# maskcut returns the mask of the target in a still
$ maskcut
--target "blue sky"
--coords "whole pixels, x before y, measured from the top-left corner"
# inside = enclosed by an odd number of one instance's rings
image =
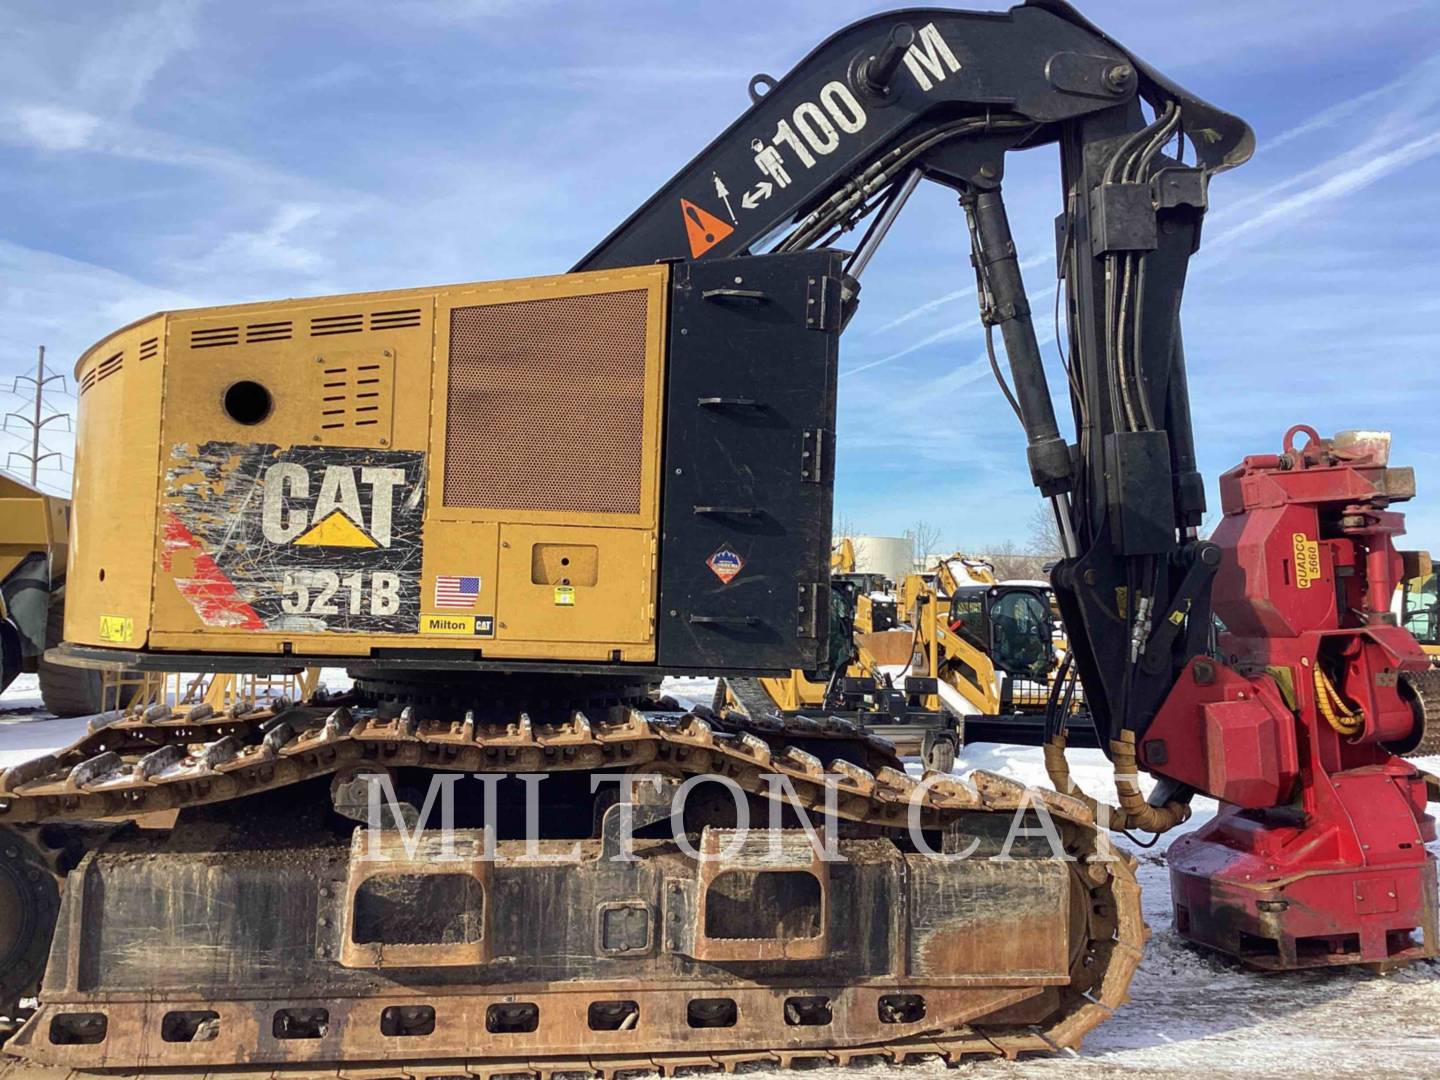
[[[890,5],[790,0],[714,5],[471,0],[102,3],[0,0],[0,387],[33,364],[36,344],[67,369],[88,344],[131,319],[160,308],[558,272],[569,266],[740,113],[750,74],[780,74],[835,28]],[[1212,481],[1246,453],[1274,451],[1287,424],[1393,429],[1396,463],[1417,466],[1421,496],[1409,506],[1412,544],[1440,548],[1440,444],[1431,440],[1440,400],[1440,9],[1436,0],[1373,0],[1363,5],[1293,0],[1091,0],[1082,9],[1121,41],[1195,92],[1249,119],[1261,147],[1251,164],[1215,180],[1204,248],[1193,263],[1184,320],[1202,468]],[[865,274],[863,303],[843,342],[837,508],[860,531],[898,533],[923,518],[939,527],[943,544],[976,550],[1027,537],[1035,500],[1024,469],[1022,436],[984,366],[962,218],[948,191],[924,185]],[[1036,311],[1049,311],[1058,184],[1053,149],[1013,158],[1006,187]],[[49,444],[68,453],[68,438],[53,426]]]

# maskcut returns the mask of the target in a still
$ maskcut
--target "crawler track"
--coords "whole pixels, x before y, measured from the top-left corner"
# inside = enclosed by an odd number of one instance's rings
[[[675,993],[642,983],[607,995],[644,998],[647,1021],[618,1042],[581,1036],[583,1010],[560,1037],[487,1036],[480,1021],[486,1002],[514,1000],[501,987],[452,987],[443,1007],[467,1038],[433,1055],[405,1051],[420,1040],[383,1040],[376,1022],[386,995],[359,996],[338,1013],[333,1036],[311,1042],[271,1043],[252,1021],[225,1024],[217,1038],[202,1044],[161,1042],[156,1031],[163,1008],[194,1008],[170,995],[88,1000],[47,986],[37,1012],[7,1046],[16,1057],[0,1057],[0,1080],[30,1080],[96,1072],[192,1077],[408,1077],[589,1072],[608,1077],[630,1069],[672,1074],[682,1066],[733,1069],[742,1062],[850,1061],[856,1058],[1007,1056],[1071,1048],[1124,1002],[1146,938],[1132,860],[1102,845],[1088,809],[1074,800],[981,772],[964,781],[930,774],[923,785],[891,766],[887,746],[842,723],[794,719],[734,731],[707,710],[685,713],[617,707],[593,717],[577,712],[555,723],[538,723],[523,714],[505,722],[417,716],[411,709],[389,718],[365,709],[289,707],[240,715],[206,714],[204,709],[116,717],[58,755],[11,769],[0,777],[0,827],[18,829],[37,823],[114,820],[223,802],[359,767],[403,767],[455,772],[643,771],[685,777],[718,773],[755,795],[766,795],[765,774],[781,774],[806,808],[824,808],[828,784],[840,818],[869,826],[873,836],[905,828],[915,803],[925,828],[939,830],[973,815],[1007,815],[1042,804],[1056,822],[1069,855],[1069,981],[998,977],[970,988],[916,976],[932,1003],[926,1019],[875,1028],[875,999],[885,987],[857,983],[834,986],[835,1024],[800,1028],[783,1020],[778,999],[798,990],[759,982],[730,989],[748,1022],[735,1028],[686,1030],[683,1011],[673,1016]],[[85,1006],[107,1013],[110,1033],[98,1044],[55,1043],[45,1035],[54,1016]],[[525,989],[554,1017],[582,1007],[585,988],[563,983]],[[840,759],[827,764],[797,743],[814,748],[839,739],[869,755],[874,771]]]

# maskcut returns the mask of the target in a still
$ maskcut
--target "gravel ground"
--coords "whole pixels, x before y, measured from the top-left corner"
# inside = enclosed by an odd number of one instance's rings
[[[1359,968],[1264,976],[1184,944],[1171,929],[1163,845],[1147,851],[1137,850],[1146,916],[1154,933],[1132,987],[1132,1002],[1094,1032],[1079,1055],[968,1063],[959,1070],[977,1076],[1176,1076],[1213,1078],[1416,1077],[1440,1075],[1440,962],[1421,963],[1382,976]],[[66,744],[84,732],[85,720],[57,720],[44,713],[33,677],[22,676],[0,699],[0,769]],[[956,771],[984,768],[1032,784],[1046,783],[1040,753],[1035,749],[984,745],[967,747]],[[1072,771],[1078,783],[1099,797],[1114,799],[1107,763],[1098,751],[1072,751]],[[714,686],[709,679],[670,680],[666,689],[679,698],[708,703]],[[894,1067],[876,1066],[822,1071],[853,1080],[897,1071]],[[946,1070],[939,1062],[908,1065],[902,1070],[909,1078]],[[1214,813],[1214,803],[1196,802],[1197,825]],[[345,684],[343,672],[326,672],[325,682],[334,690]],[[753,1080],[765,1080],[768,1069],[747,1072]],[[1440,758],[1422,761],[1432,771],[1440,770]],[[1440,857],[1440,843],[1430,847]]]

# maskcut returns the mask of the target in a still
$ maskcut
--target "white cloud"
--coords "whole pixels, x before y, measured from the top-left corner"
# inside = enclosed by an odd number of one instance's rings
[[[330,233],[325,207],[309,203],[287,203],[279,206],[265,225],[260,229],[237,231],[227,235],[202,262],[209,269],[221,269],[232,274],[258,271],[313,275],[324,271],[330,264],[327,258],[301,240],[304,234],[317,231],[315,226],[327,226],[318,231]]]
[[[1306,168],[1293,170],[1275,183],[1226,200],[1225,213],[1234,215],[1254,205],[1269,205],[1287,191],[1330,178],[1366,162],[1397,144],[1432,132],[1440,119],[1440,54],[1421,61],[1383,85],[1317,112],[1311,118],[1271,139],[1259,140],[1257,164],[1262,164],[1275,149],[1320,131],[1340,127],[1353,135],[1349,145]],[[1345,128],[1344,122],[1357,114],[1362,118]]]
[[[982,327],[982,320],[978,317],[940,329],[886,356],[842,372],[842,376],[874,368],[915,353],[929,346],[960,338]],[[1028,293],[1033,308],[1035,301],[1055,295],[1056,286],[1052,285],[1038,292]],[[1053,339],[1053,333],[1040,328],[1043,324],[1037,320],[1037,337],[1042,345]]]
[[[975,295],[976,289],[972,286],[950,292],[908,310],[871,331],[871,335],[890,330],[936,310],[947,306],[960,299]],[[1019,264],[1022,271],[1054,263],[1054,254],[1037,256],[1023,260]]]
[[[196,42],[195,19],[200,7],[200,0],[163,0],[132,13],[103,29],[90,49],[81,56],[74,83],[75,94],[95,107],[123,115],[132,112],[143,100],[153,79],[175,55],[191,47]]]
[[[1303,214],[1320,204],[1333,201],[1362,190],[1391,174],[1440,152],[1440,132],[1413,140],[1338,173],[1291,196],[1274,202],[1264,210],[1227,228],[1207,241],[1207,247],[1212,249],[1240,239],[1248,238],[1266,227]]]
[[[30,104],[16,107],[12,113],[17,126],[17,133],[26,141],[43,150],[52,151],[71,151],[87,148],[101,123],[100,118],[87,112],[61,105]]]
[[[847,375],[877,367],[912,354],[928,346],[958,338],[972,330],[979,328],[982,324],[980,319],[977,317],[961,323],[945,327],[897,351],[878,359],[858,366],[843,373]]]
[[[68,11],[52,20],[36,19],[8,29],[0,44],[0,100],[8,100],[24,141],[49,151],[87,150],[95,133],[107,123],[127,120],[145,99],[157,75],[169,62],[196,43],[195,20],[201,0],[160,0],[117,17],[105,18],[111,12],[104,7],[71,22]]]
[[[1363,5],[1307,0],[1211,0],[1167,7],[1161,15],[1149,0],[1095,0],[1081,5],[1085,15],[1162,72],[1199,71],[1209,78],[1227,66],[1261,57],[1269,65],[1284,56],[1310,56],[1334,46],[1349,48],[1356,37],[1387,21],[1408,21],[1413,29],[1435,10],[1433,0],[1368,0]]]
[[[878,334],[895,328],[938,309],[946,307],[958,300],[975,295],[976,289],[972,286],[949,292],[906,311],[871,331],[871,335]]]
[[[47,392],[47,401],[56,410],[74,412],[73,384],[69,382],[77,357],[103,335],[155,311],[195,306],[203,301],[194,296],[156,288],[96,264],[41,251],[0,239],[0,363],[7,375],[33,371],[37,344],[46,344],[47,372],[60,373],[67,379],[68,396],[53,384]],[[60,424],[50,424],[45,430],[45,448],[63,453],[67,467],[73,459],[73,433]],[[64,492],[69,482],[62,472],[42,472],[41,480],[53,490]],[[0,468],[4,467],[10,449],[29,449],[18,438],[0,440]],[[20,398],[0,394],[0,413],[16,406]]]
[[[6,284],[0,291],[0,355],[13,362],[14,357],[30,354],[36,344],[46,343],[58,368],[72,362],[94,341],[118,327],[154,311],[193,306],[201,302],[195,295],[162,289],[93,263],[0,240],[0,280]]]
[[[552,0],[406,0],[393,6],[387,13],[390,17],[405,18],[424,23],[459,24],[497,20],[530,13],[540,8],[552,6]],[[344,2],[340,7],[346,11],[353,10],[353,6]],[[321,7],[331,6],[322,2]]]
[[[1258,148],[1260,152],[1269,153],[1288,143],[1336,126],[1366,109],[1374,102],[1382,100],[1391,95],[1397,87],[1409,81],[1409,73],[1404,78],[1355,96],[1322,110],[1300,123],[1273,137],[1259,139]]]

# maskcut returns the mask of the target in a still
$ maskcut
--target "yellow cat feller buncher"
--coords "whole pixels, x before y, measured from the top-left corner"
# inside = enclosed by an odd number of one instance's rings
[[[58,716],[83,716],[100,712],[107,705],[100,671],[53,663],[42,658],[46,649],[61,642],[70,509],[69,500],[46,493],[0,472],[0,690],[7,688],[21,672],[36,673],[46,709]],[[118,700],[119,689],[110,690],[111,697]]]
[[[654,696],[664,672],[767,675],[821,667],[826,656],[837,346],[871,255],[921,178],[958,190],[972,230],[986,321],[1002,329],[1033,476],[1060,513],[1070,551],[1053,576],[1074,656],[1120,781],[1110,825],[1155,832],[1182,822],[1197,790],[1225,799],[1227,810],[1170,854],[1179,932],[1271,968],[1436,956],[1435,880],[1422,776],[1384,748],[1410,740],[1433,699],[1420,647],[1386,617],[1398,570],[1389,545],[1414,474],[1386,466],[1382,439],[1309,437],[1227,473],[1220,539],[1205,543],[1176,315],[1213,175],[1251,155],[1251,130],[1158,74],[1057,0],[992,14],[916,9],[872,17],[834,34],[781,80],[756,76],[747,112],[565,276],[166,312],[117,331],[81,357],[74,528],[63,657],[77,663],[239,671],[341,663],[357,677],[353,699],[222,711],[156,707],[111,718],[69,748],[0,776],[0,998],[39,999],[7,1044],[17,1078],[38,1067],[178,1076],[417,1076],[663,1068],[874,1055],[1025,1053],[1072,1046],[1123,1002],[1146,936],[1131,861],[1103,858],[1098,807],[1069,784],[1059,737],[1046,755],[1065,794],[1031,793],[998,777],[910,779],[886,746],[824,719],[750,723]],[[1000,191],[1007,152],[1050,145],[1061,154],[1062,260],[1078,444],[1059,436]],[[364,795],[384,776],[399,801],[377,825],[414,821],[437,774],[454,776],[453,835],[365,827]],[[792,825],[831,793],[840,861],[821,860],[804,831],[732,832],[748,796],[762,822],[773,790]],[[1214,598],[1233,665],[1203,654]],[[1167,780],[1150,806],[1133,779],[1141,765]],[[1042,805],[1055,822],[1062,860],[1034,821]],[[1288,577],[1255,569],[1256,552],[1287,561]],[[869,214],[853,254],[832,245]],[[619,776],[661,776],[618,799]],[[1353,784],[1368,815],[1337,815]],[[1316,822],[1332,839],[1283,847]],[[1358,904],[1379,874],[1395,895]],[[1004,841],[1018,811],[1036,833]]]

